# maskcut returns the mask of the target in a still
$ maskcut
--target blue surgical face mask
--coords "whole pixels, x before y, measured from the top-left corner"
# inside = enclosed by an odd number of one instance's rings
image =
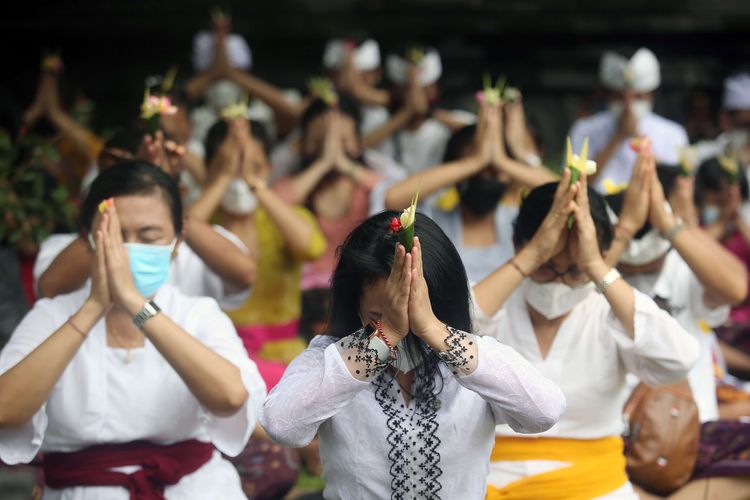
[[[706,225],[710,225],[718,221],[720,217],[720,208],[714,205],[705,205],[701,211],[701,218],[702,222]]]
[[[128,252],[130,267],[136,287],[144,297],[152,297],[167,280],[169,275],[172,254],[176,243],[176,239],[168,245],[159,245],[132,243],[125,243],[124,246]]]

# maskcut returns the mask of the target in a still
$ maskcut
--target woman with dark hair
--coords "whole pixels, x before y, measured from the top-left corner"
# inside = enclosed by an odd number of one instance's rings
[[[506,155],[506,144],[501,109],[484,105],[478,126],[471,125],[454,132],[447,145],[443,164],[421,171],[390,187],[386,194],[386,208],[397,209],[407,205],[412,193],[419,190],[423,202],[420,208],[431,217],[446,233],[458,250],[468,274],[469,282],[476,283],[485,278],[500,264],[513,257],[512,224],[518,212],[517,202],[509,188],[519,185],[528,188],[556,180],[557,176],[545,168],[531,168]]]
[[[545,184],[531,191],[522,203],[514,231],[515,257],[473,288],[478,308],[475,315],[481,331],[515,349],[562,389],[569,405],[557,424],[537,439],[527,439],[508,426],[499,426],[490,466],[488,498],[558,498],[561,491],[575,498],[638,499],[626,475],[621,434],[623,424],[621,411],[629,393],[625,374],[632,373],[649,385],[669,384],[684,378],[698,356],[698,345],[667,312],[660,309],[649,297],[631,288],[604,260],[614,235],[604,199],[587,186],[585,172],[577,183],[570,184],[571,173],[567,168],[560,183]],[[573,216],[574,226],[569,230],[568,217]]]
[[[251,434],[265,387],[253,363],[247,357],[231,323],[213,299],[187,296],[166,282],[182,228],[182,207],[176,181],[159,169],[143,162],[128,162],[110,168],[94,181],[80,211],[95,256],[89,284],[69,294],[39,301],[19,325],[0,357],[0,460],[12,464],[31,461],[40,450],[44,452],[45,498],[59,499],[108,498],[173,498],[177,499],[244,498],[236,470],[221,456],[239,454]]]
[[[429,218],[417,213],[412,250],[408,253],[389,227],[395,212],[382,212],[357,226],[340,249],[340,258],[332,280],[333,301],[329,335],[316,337],[305,352],[291,363],[280,382],[266,400],[260,422],[279,443],[300,447],[319,435],[327,498],[481,498],[484,494],[488,459],[495,424],[506,423],[519,432],[540,432],[552,426],[565,406],[560,391],[512,350],[492,339],[472,336],[468,282],[458,253],[439,227]]]

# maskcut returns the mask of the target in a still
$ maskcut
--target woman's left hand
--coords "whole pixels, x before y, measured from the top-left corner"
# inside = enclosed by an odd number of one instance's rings
[[[436,333],[445,331],[444,326],[434,315],[429,296],[429,291],[424,277],[422,260],[421,245],[418,237],[414,237],[414,245],[411,251],[412,259],[412,271],[409,297],[408,314],[410,331],[430,344],[429,339],[433,337]]]
[[[106,224],[103,228],[103,240],[105,252],[107,275],[110,291],[112,302],[130,312],[139,311],[145,301],[145,299],[136,288],[130,267],[128,254],[123,244],[119,219],[115,205],[114,204],[106,209]]]
[[[600,276],[593,276],[598,271],[607,266],[601,254],[597,238],[596,229],[590,209],[587,186],[587,177],[585,172],[581,172],[579,181],[580,187],[575,203],[574,213],[575,217],[575,230],[570,240],[571,252],[579,269],[587,274],[592,280],[599,280]]]

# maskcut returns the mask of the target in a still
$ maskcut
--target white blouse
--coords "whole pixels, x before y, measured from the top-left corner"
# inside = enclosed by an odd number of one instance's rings
[[[24,427],[17,429],[0,429],[0,459],[9,464],[30,462],[38,452],[71,452],[93,445],[145,440],[164,445],[191,439],[212,443],[217,449],[212,459],[199,469],[165,490],[166,498],[184,500],[215,498],[245,498],[235,468],[219,452],[235,457],[243,450],[255,425],[260,406],[266,393],[265,386],[254,364],[248,357],[230,321],[213,299],[187,297],[170,285],[163,285],[153,299],[172,320],[203,343],[238,367],[249,397],[243,409],[231,417],[217,417],[203,408],[177,373],[147,339],[143,348],[131,349],[132,360],[126,364],[126,350],[106,346],[105,320],[98,321],[53,388],[47,401]],[[79,309],[89,292],[85,287],[73,293],[38,301],[18,327],[0,355],[0,374],[13,367],[61,326]],[[62,490],[45,489],[45,499],[128,499],[128,490],[120,487],[75,487]]]
[[[642,293],[635,291],[634,339],[630,339],[604,296],[594,290],[572,310],[559,327],[547,356],[542,358],[524,297],[526,281],[510,297],[503,308],[491,319],[475,307],[475,322],[479,333],[491,336],[515,349],[544,375],[558,384],[565,395],[567,407],[557,424],[541,435],[545,437],[592,439],[620,435],[623,430],[622,409],[629,395],[625,376],[631,372],[650,385],[670,384],[684,378],[698,358],[699,350],[697,343],[673,318]],[[499,487],[523,477],[562,467],[566,463],[547,461],[528,461],[524,462],[493,462],[489,481]],[[602,498],[638,498],[627,483],[619,490]],[[515,436],[518,432],[506,425],[499,425],[495,432],[502,436]]]
[[[362,331],[340,340],[327,335],[315,338],[307,349],[290,364],[280,382],[270,393],[261,412],[260,422],[273,438],[284,445],[299,447],[309,443],[318,432],[326,486],[324,493],[326,499],[445,498],[484,499],[490,451],[493,445],[495,424],[503,423],[521,433],[541,432],[553,425],[566,406],[560,390],[512,349],[489,338],[482,338],[456,331],[468,342],[476,342],[478,356],[471,373],[454,375],[448,365],[439,362],[440,376],[433,381],[441,390],[436,397],[417,403],[414,397],[406,405],[399,385],[388,371],[368,372],[371,382],[359,380],[352,375],[359,368],[357,354],[341,346],[362,335]]]

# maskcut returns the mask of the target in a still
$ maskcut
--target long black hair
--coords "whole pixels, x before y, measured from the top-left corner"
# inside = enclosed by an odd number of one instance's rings
[[[132,195],[144,195],[156,193],[160,194],[170,208],[175,234],[179,234],[182,230],[183,224],[182,204],[177,183],[172,177],[157,167],[149,163],[137,160],[120,162],[99,174],[90,186],[88,193],[81,206],[79,221],[81,228],[90,231],[93,220],[99,205],[103,201],[111,197]]]
[[[389,275],[398,238],[389,228],[389,221],[400,214],[394,211],[384,211],[367,219],[352,231],[338,251],[338,262],[332,277],[332,305],[329,326],[331,335],[340,338],[351,334],[362,328],[362,321],[359,315],[361,297],[365,286]],[[471,332],[470,299],[468,279],[460,257],[453,244],[436,223],[424,214],[416,213],[415,234],[421,241],[424,275],[429,291],[430,302],[435,315],[441,322],[463,331]],[[409,351],[419,356],[417,374],[423,385],[435,378],[439,361],[434,351],[413,334],[409,334],[404,340]],[[423,397],[429,395],[417,390]]]

